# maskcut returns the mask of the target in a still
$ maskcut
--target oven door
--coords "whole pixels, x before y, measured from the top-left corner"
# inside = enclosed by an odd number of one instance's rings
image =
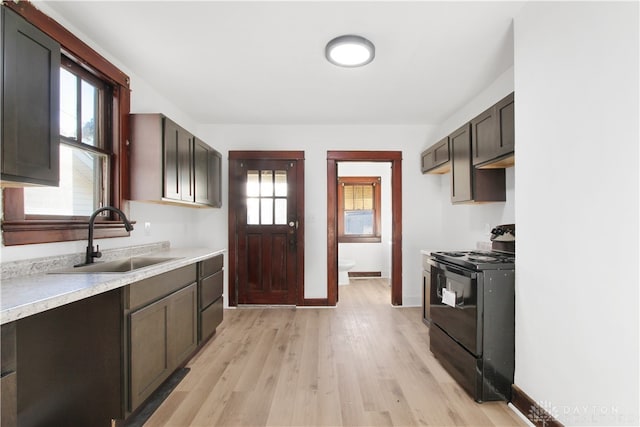
[[[434,267],[431,271],[431,280],[432,294],[436,296],[430,302],[432,322],[436,324],[445,332],[456,341],[477,357],[482,356],[482,320],[479,316],[482,299],[482,274],[477,272],[433,260],[429,260],[430,264]]]

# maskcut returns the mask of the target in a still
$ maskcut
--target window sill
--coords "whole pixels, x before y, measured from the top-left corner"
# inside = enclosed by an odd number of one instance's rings
[[[21,221],[18,220],[14,221],[2,221],[3,240],[4,246],[8,246],[69,241],[86,240],[88,237],[88,221],[71,221],[37,220]],[[94,224],[94,239],[102,238],[123,237],[131,235],[124,227],[123,223],[119,221],[101,221]]]
[[[338,236],[338,243],[381,243],[381,236]]]

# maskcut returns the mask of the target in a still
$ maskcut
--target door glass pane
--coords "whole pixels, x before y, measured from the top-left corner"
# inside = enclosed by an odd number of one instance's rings
[[[106,205],[108,160],[107,156],[90,152],[64,144],[60,144],[60,187],[30,187],[24,189],[24,200],[25,214],[40,215],[60,215],[89,216],[98,207]]]
[[[250,170],[247,174],[247,197],[259,197],[259,171],[255,170]]]
[[[256,225],[260,223],[260,213],[259,198],[247,198],[247,224]]]
[[[287,197],[287,170],[276,170],[275,173],[275,196],[280,196]]]
[[[261,171],[261,197],[269,197],[273,196],[273,171]]]
[[[60,135],[72,139],[77,139],[77,83],[78,79],[77,76],[71,73],[62,67],[60,70]]]
[[[275,224],[281,225],[283,224],[287,224],[287,199],[277,198],[275,201]]]
[[[96,146],[99,142],[96,123],[98,100],[98,89],[94,86],[85,81],[82,81],[81,86],[81,94],[82,98],[81,103],[81,124],[82,142],[89,145]]]
[[[260,198],[261,206],[261,216],[260,225],[273,225],[273,198]]]

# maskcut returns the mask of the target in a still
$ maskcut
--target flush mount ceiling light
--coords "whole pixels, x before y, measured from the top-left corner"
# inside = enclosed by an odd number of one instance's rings
[[[363,37],[355,35],[344,35],[332,39],[326,46],[325,54],[328,61],[338,66],[347,67],[356,67],[363,66],[371,62],[375,56],[375,47],[370,41]]]

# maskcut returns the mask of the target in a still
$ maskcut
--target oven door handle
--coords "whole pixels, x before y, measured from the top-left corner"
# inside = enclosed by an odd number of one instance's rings
[[[478,273],[474,271],[461,268],[448,264],[446,264],[432,258],[428,259],[428,263],[433,266],[440,270],[444,273],[449,273],[470,279],[475,279],[478,277]]]
[[[440,274],[437,274],[436,277],[436,293],[438,297],[439,297],[441,301],[443,296],[442,293],[442,289],[443,287],[441,283],[441,278],[444,276]]]

